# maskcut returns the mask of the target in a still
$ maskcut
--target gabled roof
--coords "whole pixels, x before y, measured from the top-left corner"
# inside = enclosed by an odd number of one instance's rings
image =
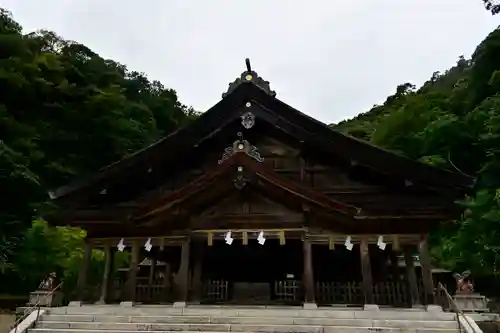
[[[474,184],[474,179],[460,174],[436,168],[378,147],[330,128],[325,124],[295,109],[276,98],[267,81],[263,81],[255,72],[250,69],[232,84],[222,100],[203,114],[189,125],[176,131],[153,144],[102,169],[95,175],[78,180],[48,193],[52,199],[60,198],[87,188],[96,187],[97,192],[104,184],[114,182],[115,177],[127,179],[128,175],[139,173],[146,174],[146,168],[165,158],[166,153],[171,156],[185,154],[193,149],[200,140],[216,134],[218,130],[240,118],[240,113],[235,110],[245,108],[246,102],[251,102],[252,106],[250,110],[259,121],[263,120],[270,123],[279,130],[298,137],[307,145],[320,148],[327,152],[350,161],[351,163],[363,165],[382,173],[396,175],[411,182],[428,186],[432,188],[446,188],[459,191],[465,190]]]
[[[310,223],[318,227],[332,228],[332,222],[335,226],[335,230],[353,233],[372,232],[386,233],[381,230],[390,230],[405,233],[428,228],[433,221],[438,221],[448,217],[437,212],[427,215],[404,214],[400,215],[374,215],[350,204],[341,202],[295,181],[286,179],[245,151],[237,151],[207,172],[180,188],[159,196],[153,201],[147,200],[136,206],[107,207],[100,209],[87,208],[63,211],[53,216],[59,225],[87,226],[97,234],[101,234],[107,228],[115,236],[124,232],[131,235],[141,232],[145,233],[164,228],[176,229],[191,215],[197,215],[215,203],[238,192],[247,195],[251,191],[283,205],[294,211],[314,215]],[[420,223],[400,223],[417,221]]]
[[[286,194],[296,197],[302,202],[318,206],[331,213],[344,215],[352,218],[361,210],[351,205],[336,201],[329,197],[294,182],[284,179],[280,177],[272,171],[267,169],[263,164],[254,160],[242,152],[237,152],[215,168],[210,172],[202,175],[200,177],[181,188],[165,195],[161,196],[156,200],[142,209],[142,213],[137,214],[135,218],[140,220],[160,214],[165,211],[172,208],[191,197],[195,197],[199,195],[201,191],[215,186],[216,182],[220,182],[220,178],[229,174],[235,176],[236,178],[227,183],[232,186],[232,182],[237,182],[238,172],[242,178],[241,180],[245,182],[255,182],[254,178],[266,186],[271,187],[280,191],[282,196]]]

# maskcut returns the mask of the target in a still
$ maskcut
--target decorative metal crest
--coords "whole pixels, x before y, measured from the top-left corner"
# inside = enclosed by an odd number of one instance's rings
[[[243,175],[243,167],[241,166],[239,166],[237,170],[238,172],[236,177],[233,182],[234,186],[239,190],[243,189],[246,185],[248,183],[248,179]]]
[[[234,82],[230,83],[227,92],[222,94],[223,99],[225,97],[234,90],[235,90],[237,86],[244,82],[251,82],[271,96],[274,97],[276,96],[276,92],[271,90],[269,82],[259,77],[257,73],[253,71],[250,65],[250,60],[247,58],[245,59],[247,70],[242,73],[240,77],[235,80]]]
[[[244,153],[251,157],[259,162],[263,162],[264,158],[260,154],[257,148],[249,143],[248,141],[243,139],[243,136],[241,132],[236,133],[240,139],[233,142],[232,146],[225,148],[223,154],[221,158],[218,162],[218,164],[221,164],[232,156],[237,153]]]
[[[242,121],[241,122],[242,126],[246,129],[248,129],[252,128],[255,124],[255,117],[252,112],[247,112],[241,116]]]

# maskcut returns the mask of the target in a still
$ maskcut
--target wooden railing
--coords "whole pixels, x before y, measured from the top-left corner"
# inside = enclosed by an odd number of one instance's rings
[[[364,305],[365,299],[361,282],[355,281],[346,282],[332,281],[317,281],[315,285],[315,294],[317,303],[325,305],[335,304],[356,305]],[[407,284],[403,281],[387,281],[374,283],[373,290],[374,302],[379,305],[398,306],[406,306],[410,304]],[[163,278],[156,278],[150,287],[146,279],[139,279],[136,288],[136,301],[146,303],[162,303],[174,301],[174,287],[170,284],[165,285]],[[301,280],[277,280],[272,283],[272,301],[280,303],[299,303],[303,301],[303,286]],[[209,303],[220,303],[230,301],[232,297],[231,284],[225,279],[212,279],[204,281],[203,285],[202,302]],[[121,281],[115,281],[110,291],[109,300],[114,302],[122,300],[123,288],[126,284]],[[92,288],[93,299],[98,300],[99,290],[98,286]]]
[[[165,284],[164,278],[157,278],[153,280],[150,286],[147,280],[143,281],[137,281],[139,282],[136,288],[136,299],[138,302],[149,303],[159,303],[168,302],[172,301],[173,290],[170,284]]]
[[[229,284],[227,280],[207,280],[203,285],[203,300],[206,302],[216,303],[220,302],[224,302],[229,300]]]
[[[357,305],[364,304],[364,295],[361,282],[354,281],[350,282],[340,282],[325,281],[321,282],[316,282],[316,290],[315,288],[317,302],[320,304],[334,304]],[[375,304],[397,306],[403,306],[409,303],[407,292],[407,287],[405,283],[401,281],[387,281],[373,284],[373,292]]]
[[[408,296],[408,288],[407,284],[401,281],[387,281],[374,284],[373,288],[374,296],[374,300],[375,304],[384,305],[399,306],[403,306],[407,305],[411,303]]]
[[[301,302],[303,297],[302,296],[303,292],[302,291],[302,285],[301,281],[295,280],[283,280],[279,281],[274,281],[274,295],[275,301],[279,302],[288,303],[294,303]]]

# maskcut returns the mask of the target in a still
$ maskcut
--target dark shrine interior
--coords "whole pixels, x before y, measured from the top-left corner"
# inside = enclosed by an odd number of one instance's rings
[[[202,279],[207,280],[226,280],[230,282],[270,282],[289,279],[296,280],[302,280],[303,262],[302,240],[287,239],[285,245],[280,245],[278,239],[267,239],[264,245],[260,245],[255,239],[249,239],[248,244],[243,246],[241,239],[235,239],[231,245],[226,244],[224,240],[214,240],[213,246],[203,245],[203,262]],[[360,257],[357,243],[351,251],[347,250],[343,244],[335,244],[335,249],[331,250],[327,245],[318,245],[312,244],[314,275],[316,281],[358,282],[362,280]],[[374,244],[370,244],[370,260],[374,282],[385,280],[392,274],[389,253],[391,252],[389,244],[384,252]],[[157,259],[169,262],[174,272],[179,270],[181,247],[166,247],[164,250],[154,255]],[[196,253],[192,252],[190,262],[191,270],[194,264]],[[150,255],[143,252],[143,258]]]
[[[234,240],[230,246],[223,241],[214,241],[213,246],[206,246],[203,261],[203,279],[220,279],[232,282],[270,282],[290,279],[293,280],[302,280],[303,258],[302,240],[287,239],[286,244],[280,245],[277,239],[267,239],[264,245],[260,245],[256,240],[249,239],[248,245],[243,245],[241,240]],[[335,249],[331,251],[327,245],[313,245],[314,277],[316,281],[329,281],[348,282],[361,281],[361,267],[359,251],[356,245],[351,251],[347,250],[343,244],[336,244]],[[370,246],[370,257],[374,282],[384,279],[388,273],[390,264],[388,255],[389,249],[382,251],[374,244]]]

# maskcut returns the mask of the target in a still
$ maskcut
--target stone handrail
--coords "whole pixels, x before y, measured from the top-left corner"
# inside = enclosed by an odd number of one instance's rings
[[[465,314],[458,306],[457,304],[446,288],[440,283],[438,285],[438,289],[441,290],[446,297],[451,306],[450,307],[451,310],[456,313],[457,317],[457,321],[459,328],[467,333],[484,333],[479,327],[474,321],[474,320],[467,316]]]
[[[40,304],[41,302],[39,298],[36,303],[24,311],[23,315],[15,322],[11,329],[10,333],[22,333],[24,332],[33,325],[35,325],[39,318],[40,314],[43,314],[44,310],[40,310]],[[62,282],[48,293],[44,296],[50,296],[60,289],[63,283]],[[35,315],[34,313],[35,307],[37,310]]]

